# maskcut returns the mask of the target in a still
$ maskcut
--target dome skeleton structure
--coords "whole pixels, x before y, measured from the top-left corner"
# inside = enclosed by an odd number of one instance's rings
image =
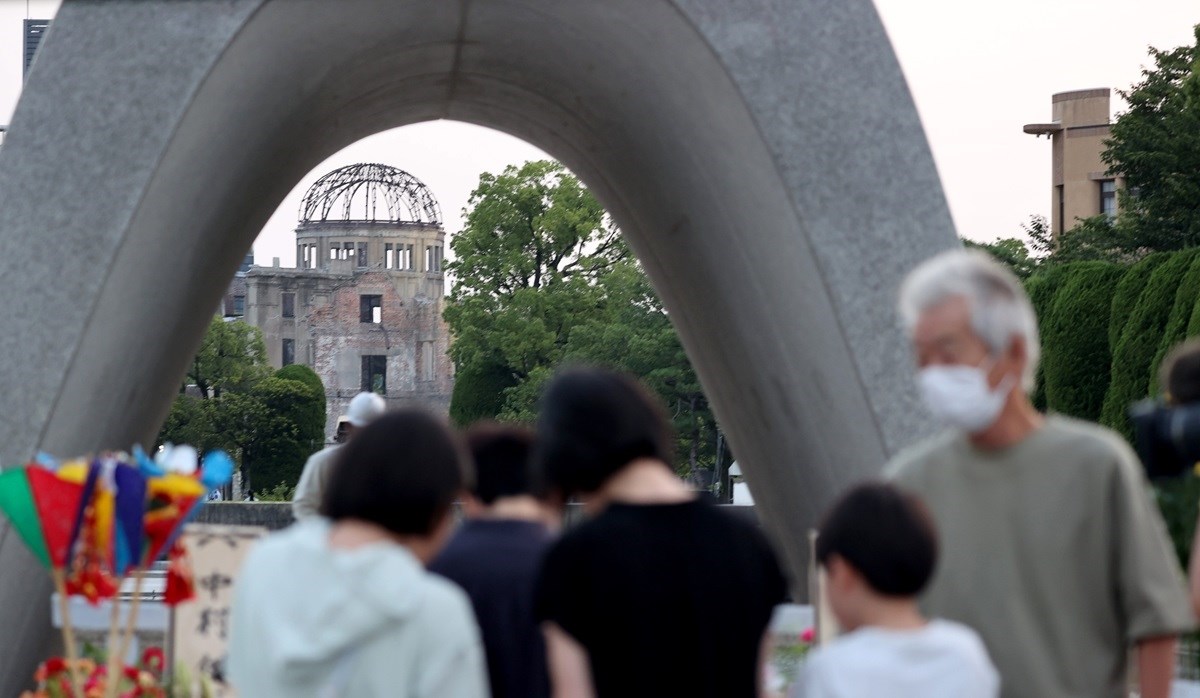
[[[301,202],[299,218],[302,225],[331,222],[408,223],[439,225],[443,222],[440,206],[426,185],[410,174],[397,168],[377,163],[360,163],[336,169],[322,176],[306,192]]]

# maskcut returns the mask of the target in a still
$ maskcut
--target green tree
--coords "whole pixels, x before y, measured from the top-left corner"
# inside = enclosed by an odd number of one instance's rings
[[[1120,214],[1115,226],[1127,239],[1128,247],[1158,250],[1171,250],[1200,245],[1200,132],[1200,24],[1194,28],[1196,42],[1168,51],[1150,48],[1154,66],[1143,69],[1141,82],[1120,93],[1129,106],[1114,122],[1103,158],[1113,175],[1123,175],[1127,186],[1120,194]]]
[[[1099,418],[1109,384],[1111,359],[1107,333],[1113,293],[1126,270],[1121,266],[1104,262],[1077,262],[1063,267],[1064,278],[1047,312],[1039,317],[1043,352],[1043,375],[1046,405],[1051,410],[1091,421]]]
[[[257,383],[244,398],[246,403],[242,408],[243,421],[234,428],[243,454],[242,468],[254,489],[270,488],[282,483],[291,487],[297,483],[307,457],[324,445],[324,419],[316,420],[313,407],[319,397],[313,387],[298,381],[269,377]]]
[[[188,377],[195,381],[200,396],[182,394],[177,397],[159,434],[158,441],[192,445],[203,451],[218,448],[226,450],[238,461],[245,480],[256,489],[295,484],[307,455],[324,443],[325,407],[324,389],[319,378],[307,367],[289,366],[272,375],[266,360],[261,332],[241,321],[228,322],[215,318],[189,370]]]
[[[998,261],[1008,267],[1018,278],[1025,279],[1031,276],[1036,270],[1038,260],[1032,256],[1025,242],[1017,238],[998,239],[989,243],[982,243],[963,238],[962,243],[969,249],[978,249],[988,253]]]
[[[1112,353],[1111,383],[1103,406],[1101,421],[1130,439],[1132,434],[1127,415],[1129,404],[1147,395],[1152,365],[1174,306],[1180,283],[1196,256],[1195,251],[1186,251],[1173,254],[1152,272],[1123,329],[1119,340]]]
[[[274,377],[285,380],[293,380],[308,386],[312,392],[312,396],[306,404],[307,408],[299,419],[302,424],[302,437],[309,440],[315,440],[323,442],[325,425],[327,417],[325,388],[319,376],[308,366],[297,364],[292,364],[276,371]],[[314,424],[316,429],[314,433]]]
[[[226,449],[229,445],[223,434],[219,434],[214,427],[214,401],[201,399],[182,394],[177,396],[160,431],[157,443],[189,444],[202,451],[218,448]]]
[[[496,363],[477,363],[466,366],[455,373],[455,382],[450,407],[450,417],[457,426],[464,427],[478,420],[494,418],[503,411],[505,403],[505,391],[518,384],[512,373],[505,365]]]
[[[198,389],[203,398],[219,397],[224,390],[244,390],[271,373],[262,334],[259,329],[240,320],[227,321],[220,317],[214,317],[197,353],[188,369],[187,377]]]
[[[1134,242],[1123,228],[1117,226],[1111,218],[1103,214],[1084,219],[1078,219],[1074,227],[1070,228],[1068,232],[1056,238],[1053,253],[1046,259],[1047,263],[1068,263],[1082,261],[1105,261],[1117,263],[1131,263],[1138,260],[1151,250],[1141,248]]]
[[[456,260],[447,266],[457,279],[444,315],[455,338],[450,352],[458,370],[451,412],[458,424],[488,417],[516,420],[532,420],[542,386],[561,362],[589,362],[627,370],[640,377],[670,405],[680,437],[680,464],[683,471],[699,472],[710,469],[715,457],[715,420],[667,317],[644,274],[594,196],[558,164],[542,161],[507,168],[501,175],[484,174],[470,199],[465,230],[451,242]]]

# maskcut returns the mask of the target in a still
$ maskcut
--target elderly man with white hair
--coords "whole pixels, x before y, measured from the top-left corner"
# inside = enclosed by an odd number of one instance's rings
[[[1142,698],[1164,698],[1170,694],[1177,635],[1195,625],[1181,572],[1136,456],[1120,436],[1100,426],[1036,411],[1029,398],[1040,351],[1036,315],[1017,278],[983,254],[959,250],[943,253],[913,271],[901,288],[900,310],[911,339],[919,369],[918,384],[927,407],[949,430],[895,458],[886,471],[898,484],[921,496],[935,515],[940,533],[941,563],[922,603],[928,614],[965,623],[979,632],[1000,672],[1004,697],[1127,697],[1127,648],[1135,645]]]

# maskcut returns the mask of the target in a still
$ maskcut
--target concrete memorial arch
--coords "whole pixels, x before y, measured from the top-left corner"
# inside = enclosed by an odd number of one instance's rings
[[[0,155],[0,387],[0,458],[11,463],[42,449],[65,455],[151,440],[228,279],[277,204],[305,173],[336,150],[377,131],[424,120],[454,119],[492,127],[528,140],[559,158],[595,191],[620,225],[660,291],[752,485],[763,518],[797,572],[804,566],[805,531],[815,513],[845,483],[876,471],[887,455],[926,429],[911,394],[907,357],[893,315],[894,289],[908,267],[956,241],[935,168],[903,78],[871,0],[65,0],[38,55]],[[47,582],[15,537],[0,524],[0,694],[13,694],[49,642]]]

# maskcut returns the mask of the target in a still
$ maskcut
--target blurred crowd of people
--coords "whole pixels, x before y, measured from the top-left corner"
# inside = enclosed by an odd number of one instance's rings
[[[789,585],[772,548],[756,526],[719,507],[675,476],[669,420],[662,405],[632,377],[603,369],[579,367],[559,372],[543,393],[536,429],[484,422],[457,434],[440,418],[415,410],[386,411],[379,397],[364,393],[352,401],[345,442],[313,455],[306,466],[293,505],[299,523],[259,544],[242,570],[234,610],[228,674],[241,695],[265,698],[288,696],[518,697],[761,696],[772,610],[788,598]],[[954,250],[915,269],[900,290],[900,312],[917,362],[917,384],[926,406],[948,429],[882,465],[882,478],[851,487],[819,524],[815,555],[841,636],[810,654],[791,692],[798,697],[1126,697],[1132,657],[1142,698],[1169,696],[1177,638],[1196,624],[1187,588],[1137,457],[1121,437],[1097,425],[1039,413],[1029,399],[1039,355],[1037,319],[1021,284],[1006,270],[981,254]],[[566,502],[581,502],[586,519],[562,529]]]

